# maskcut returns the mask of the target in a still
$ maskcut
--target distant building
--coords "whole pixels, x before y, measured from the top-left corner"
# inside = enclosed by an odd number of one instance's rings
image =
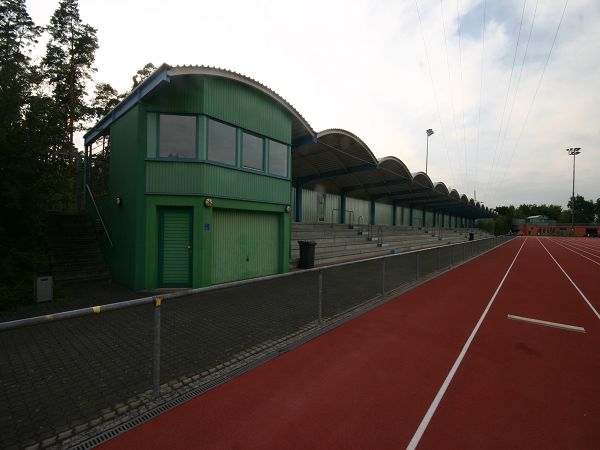
[[[598,237],[600,234],[600,225],[596,224],[576,224],[571,231],[571,224],[560,224],[544,215],[529,216],[524,223],[519,224],[519,234],[527,236],[565,236],[586,237]]]

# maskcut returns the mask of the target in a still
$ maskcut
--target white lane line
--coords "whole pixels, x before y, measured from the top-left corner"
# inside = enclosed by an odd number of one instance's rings
[[[570,325],[536,319],[508,314],[506,318],[513,320],[521,321],[534,324],[571,331],[583,333],[586,333],[585,328],[577,326]]]
[[[574,249],[563,244],[557,241],[551,239],[550,241],[574,253],[586,259],[599,266],[600,266],[600,263],[580,253]]]
[[[568,239],[564,239],[566,240],[564,241],[569,243],[569,245],[575,246],[579,248],[588,250],[592,252],[600,252],[600,248],[593,244],[587,241],[583,241],[580,239],[574,240]]]
[[[598,312],[590,302],[585,295],[566,272],[553,256],[538,238],[538,241],[550,256],[552,259],[567,278],[575,288],[599,320],[600,320],[600,315]]]
[[[522,244],[507,270],[482,314],[467,340],[444,381],[433,400],[421,422],[407,447],[407,450],[413,450],[417,447],[437,408],[460,365],[475,336],[501,288],[507,278],[519,255],[523,247],[528,240],[524,238]]]
[[[591,248],[585,245],[582,244],[572,243],[567,244],[579,250],[589,254],[596,257],[600,257],[600,252],[594,248]]]
[[[563,240],[562,245],[568,246],[577,250],[581,251],[590,255],[597,258],[600,257],[600,254],[595,253],[595,250],[592,249],[584,245],[579,245],[575,243],[571,242],[564,241]],[[557,240],[551,239],[552,241],[556,241]]]

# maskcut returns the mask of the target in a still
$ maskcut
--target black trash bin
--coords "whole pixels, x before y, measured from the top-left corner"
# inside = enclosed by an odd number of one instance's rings
[[[298,268],[305,269],[309,269],[314,267],[315,251],[316,242],[312,241],[298,241],[300,252],[299,260],[298,264]]]
[[[474,234],[473,232],[469,232],[469,241],[473,241],[474,239]]]

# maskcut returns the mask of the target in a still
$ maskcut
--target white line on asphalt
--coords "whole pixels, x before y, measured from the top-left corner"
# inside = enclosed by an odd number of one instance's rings
[[[552,239],[550,241],[584,258],[587,259],[600,267],[600,263],[580,253],[573,248],[572,248]]]
[[[508,314],[506,318],[513,320],[521,321],[534,324],[571,331],[585,333],[585,328],[577,326],[570,325],[542,320]]]
[[[446,391],[463,359],[482,323],[510,272],[527,240],[524,238],[522,244],[507,270],[470,335],[440,388],[407,447],[407,450],[414,450],[417,446]]]
[[[600,315],[584,294],[571,278],[557,261],[544,245],[539,239],[537,239],[556,264],[571,283],[579,293],[580,295],[588,305],[600,321]]]
[[[600,255],[596,253],[599,252],[600,248],[596,247],[595,245],[580,241],[581,240],[572,241],[568,239],[564,241],[569,243],[569,245],[577,248],[583,251],[589,250],[589,253],[594,255],[595,256],[600,256]],[[595,253],[590,253],[593,252]]]

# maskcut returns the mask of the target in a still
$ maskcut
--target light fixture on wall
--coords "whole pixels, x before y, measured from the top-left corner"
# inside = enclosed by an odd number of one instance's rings
[[[285,208],[285,212],[288,213],[292,212],[291,211],[291,208],[288,204]]]
[[[122,197],[118,196],[116,198],[116,203],[117,207],[121,207],[123,203]]]
[[[204,206],[207,208],[209,208],[213,206],[213,200],[210,198],[206,198],[204,201]]]

